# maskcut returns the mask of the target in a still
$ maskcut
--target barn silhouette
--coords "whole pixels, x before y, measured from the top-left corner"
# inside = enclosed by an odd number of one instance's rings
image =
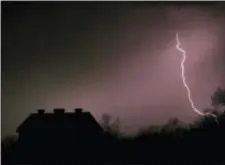
[[[19,163],[54,163],[59,162],[63,163],[76,162],[83,162],[104,161],[107,156],[105,152],[106,147],[109,149],[111,145],[111,141],[109,137],[105,133],[103,129],[91,114],[90,112],[84,112],[81,108],[77,108],[72,112],[65,112],[65,109],[61,108],[56,108],[53,113],[46,113],[44,109],[40,109],[35,113],[29,115],[27,119],[17,128],[18,138],[12,157],[13,161]]]

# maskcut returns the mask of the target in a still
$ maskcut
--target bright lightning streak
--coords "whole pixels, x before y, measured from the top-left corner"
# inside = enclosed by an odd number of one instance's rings
[[[198,115],[202,116],[206,116],[206,115],[214,117],[217,123],[219,124],[217,118],[217,116],[211,113],[207,112],[208,113],[203,113],[198,109],[196,107],[193,101],[191,96],[191,92],[188,86],[186,81],[185,72],[184,63],[186,59],[186,51],[180,47],[180,45],[179,36],[177,32],[176,37],[177,44],[176,46],[177,50],[181,52],[183,56],[181,64],[181,68],[182,74],[181,74],[184,87],[186,88],[188,94],[188,98],[192,108]]]

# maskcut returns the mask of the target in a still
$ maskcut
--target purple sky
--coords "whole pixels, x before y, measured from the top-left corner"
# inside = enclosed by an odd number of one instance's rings
[[[178,31],[182,47],[187,51],[187,60],[185,65],[187,80],[191,90],[194,102],[198,108],[203,109],[210,106],[210,98],[217,87],[225,87],[225,52],[224,48],[225,20],[224,5],[219,4],[215,5],[162,5],[118,3],[74,3],[70,4],[62,3],[31,3],[17,4],[3,3],[2,26],[2,129],[2,135],[14,133],[16,128],[30,113],[34,112],[39,108],[44,108],[51,113],[53,108],[62,107],[70,111],[77,107],[81,107],[90,112],[99,120],[102,114],[107,113],[120,118],[123,130],[127,132],[132,132],[144,126],[165,123],[170,117],[176,117],[185,122],[190,122],[198,115],[192,110],[188,100],[186,91],[182,84],[180,64],[182,57],[181,53],[175,48],[176,44],[175,36]]]

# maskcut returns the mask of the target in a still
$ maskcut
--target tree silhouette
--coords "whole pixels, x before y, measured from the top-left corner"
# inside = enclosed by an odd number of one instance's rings
[[[225,89],[219,88],[214,92],[214,93],[211,98],[212,102],[212,105],[215,106],[221,105],[225,105]]]
[[[172,118],[169,120],[168,121],[164,126],[163,124],[162,131],[165,132],[170,133],[175,131],[176,129],[181,127],[182,122],[176,118]]]
[[[104,130],[105,131],[106,131],[110,132],[111,130],[111,124],[110,126],[112,118],[111,117],[109,114],[103,114],[101,119],[100,123]]]
[[[101,125],[105,131],[106,132],[114,136],[118,136],[116,137],[120,136],[120,119],[118,117],[114,120],[111,118],[113,117],[108,114],[104,114],[103,113],[102,118],[100,122]]]

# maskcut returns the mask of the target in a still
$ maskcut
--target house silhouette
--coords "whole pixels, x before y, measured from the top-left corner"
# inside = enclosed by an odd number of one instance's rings
[[[104,147],[107,147],[107,143],[104,132],[102,128],[91,114],[90,112],[84,112],[81,108],[77,108],[72,112],[65,112],[65,109],[61,108],[56,108],[53,113],[46,113],[44,109],[39,109],[36,113],[30,114],[28,118],[17,128],[18,137],[18,141],[16,145],[14,155],[13,157],[14,161],[21,163],[50,162],[79,162],[89,161],[93,162],[95,160],[102,159],[104,156]]]

